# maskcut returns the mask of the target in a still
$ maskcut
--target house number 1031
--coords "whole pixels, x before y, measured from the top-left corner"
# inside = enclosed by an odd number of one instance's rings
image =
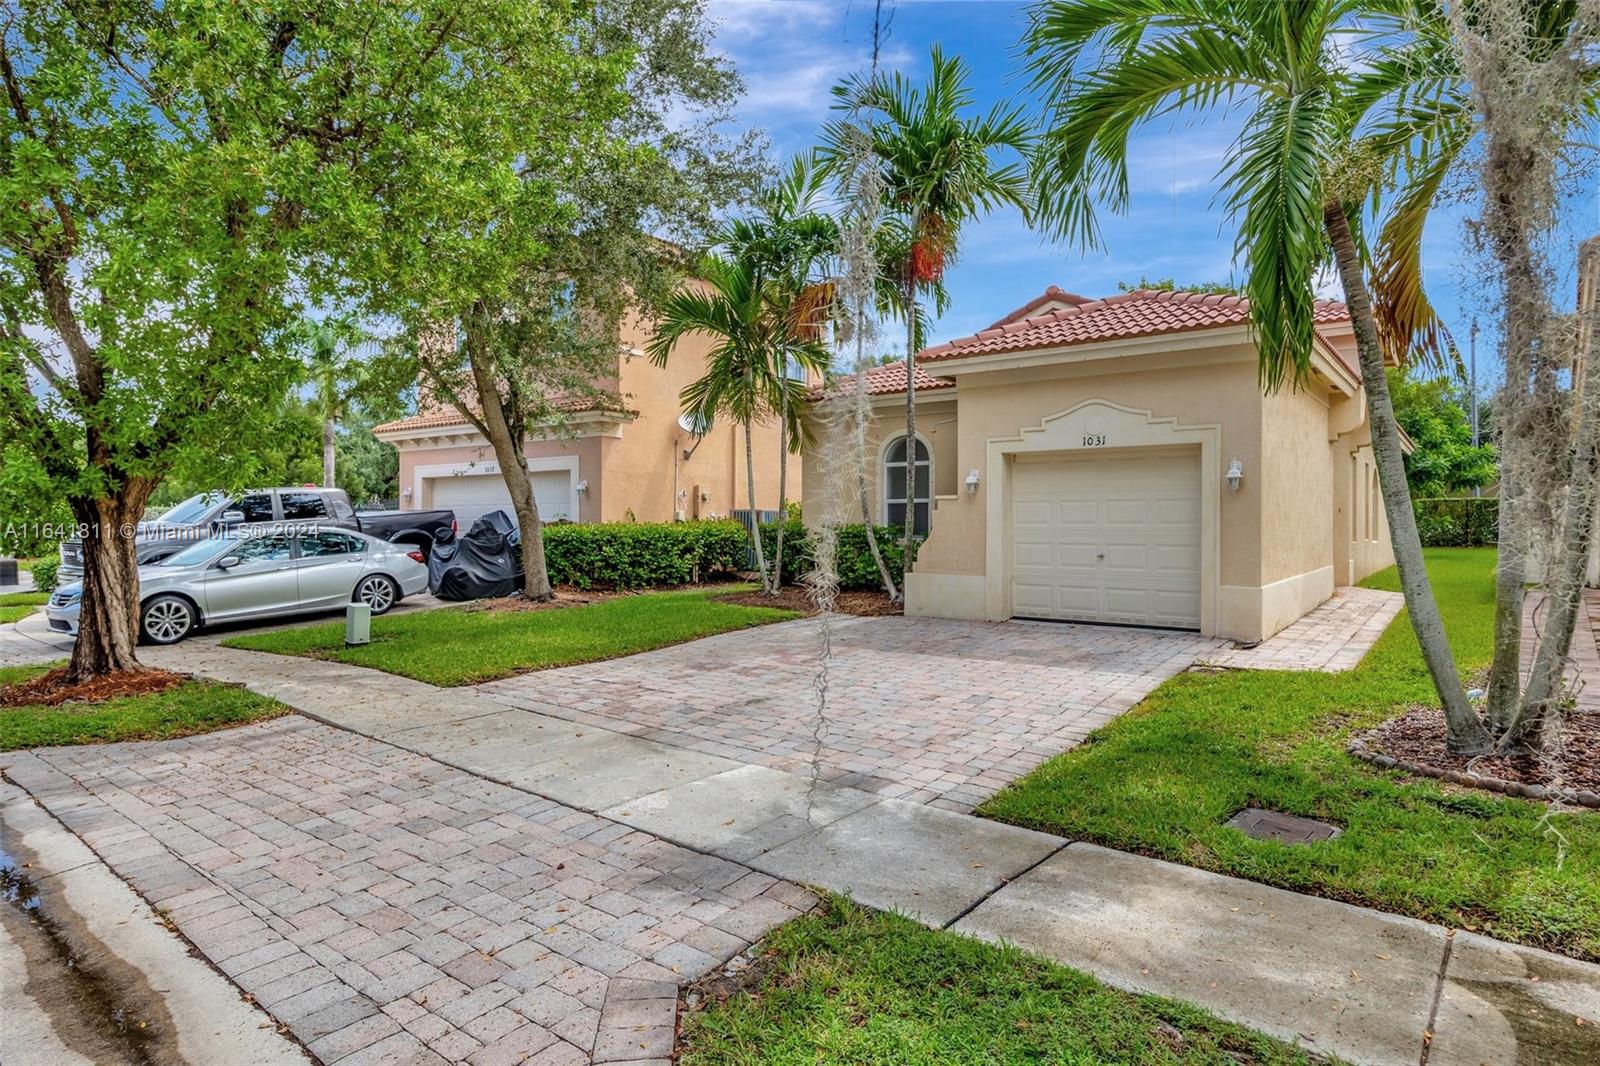
[[[1097,447],[1104,446],[1107,442],[1106,434],[1101,433],[1085,433],[1082,439],[1082,446],[1087,447]]]

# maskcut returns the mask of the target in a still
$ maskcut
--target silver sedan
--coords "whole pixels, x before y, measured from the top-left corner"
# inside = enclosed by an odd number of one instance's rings
[[[141,637],[150,643],[171,644],[183,639],[200,626],[335,609],[352,602],[365,602],[375,615],[385,613],[405,596],[423,591],[429,582],[425,556],[413,546],[391,543],[353,531],[290,530],[264,533],[228,533],[199,541],[159,564],[139,568]],[[49,600],[45,610],[52,630],[77,633],[82,585],[73,584],[59,589]]]

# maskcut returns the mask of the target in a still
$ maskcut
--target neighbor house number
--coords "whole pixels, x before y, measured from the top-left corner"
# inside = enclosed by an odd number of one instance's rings
[[[1106,435],[1102,433],[1085,433],[1082,439],[1082,446],[1087,447],[1095,447],[1104,446],[1107,442]]]

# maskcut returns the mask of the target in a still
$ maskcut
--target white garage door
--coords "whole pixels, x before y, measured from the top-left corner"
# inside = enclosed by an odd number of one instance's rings
[[[432,478],[431,507],[454,510],[461,531],[465,532],[478,517],[493,510],[503,510],[515,520],[515,513],[503,477],[498,474],[466,474]],[[547,522],[563,519],[572,520],[570,472],[565,470],[531,472],[530,476],[541,520]]]
[[[1200,508],[1198,455],[1166,453],[1146,456],[1024,457],[1017,459],[1012,475],[1013,519],[1012,609],[1017,617],[1196,628],[1200,625]]]

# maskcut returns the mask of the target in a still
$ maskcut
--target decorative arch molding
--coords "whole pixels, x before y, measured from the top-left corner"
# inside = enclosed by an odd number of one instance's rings
[[[1046,416],[1036,426],[1022,428],[1017,435],[987,440],[985,565],[987,618],[998,620],[1010,618],[1012,518],[1011,493],[1012,460],[1021,455],[1058,454],[1063,458],[1081,459],[1099,453],[1124,457],[1143,449],[1199,450],[1201,517],[1201,633],[1208,636],[1217,634],[1220,566],[1220,489],[1222,478],[1221,427],[1218,423],[1182,424],[1176,417],[1158,416],[1149,410],[1130,407],[1102,398],[1089,398],[1064,411]]]

